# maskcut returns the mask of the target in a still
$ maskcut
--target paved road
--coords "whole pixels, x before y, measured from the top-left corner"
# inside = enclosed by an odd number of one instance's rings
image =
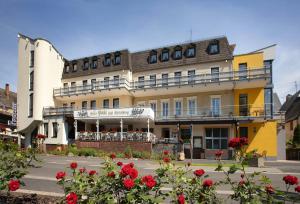
[[[43,163],[42,163],[40,168],[31,168],[28,174],[24,179],[26,186],[21,189],[29,190],[45,192],[64,193],[56,183],[55,177],[57,171],[66,170],[70,162],[75,161],[78,163],[79,167],[85,167],[89,170],[94,169],[99,170],[102,160],[98,158],[70,157],[52,156],[42,156]],[[288,173],[290,173],[296,176],[300,177],[300,163],[278,162],[270,162],[266,164],[271,167],[261,168],[248,168],[248,172],[255,171],[267,171],[263,173],[269,177],[272,181],[274,187],[284,190],[285,186],[281,178]],[[126,163],[130,162],[134,162],[141,175],[149,174],[153,174],[154,170],[158,167],[158,162],[151,161],[145,160],[137,160],[131,159],[133,160],[121,160]],[[209,175],[214,181],[222,180],[225,177],[222,173],[214,171],[214,167],[202,167],[199,166],[191,168],[193,169],[203,168]],[[219,193],[228,194],[230,191],[230,186],[226,186],[219,189]],[[240,180],[240,173],[236,173],[233,175],[235,180]],[[196,162],[205,163],[202,161],[193,161]]]

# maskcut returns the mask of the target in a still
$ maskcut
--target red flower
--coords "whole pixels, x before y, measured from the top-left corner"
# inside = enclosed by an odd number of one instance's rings
[[[165,155],[169,155],[169,151],[168,150],[164,150],[163,153]]]
[[[83,173],[87,170],[84,168],[80,168],[79,171],[81,173]]]
[[[138,171],[136,169],[132,168],[131,169],[129,173],[130,178],[132,179],[136,179],[138,176]]]
[[[205,171],[203,169],[199,169],[194,171],[194,175],[196,175],[197,177],[201,177],[204,173],[205,175]]]
[[[76,169],[78,165],[77,164],[76,162],[72,162],[70,165],[70,168],[74,170],[75,169]]]
[[[19,189],[20,187],[20,182],[17,180],[10,180],[8,184],[9,190],[10,191],[15,191]]]
[[[152,189],[156,184],[156,182],[154,178],[150,175],[146,176],[145,175],[142,179],[142,183],[143,183],[150,189]]]
[[[121,172],[119,173],[123,176],[125,176],[129,175],[130,172],[132,168],[130,164],[128,164],[124,165],[121,169]]]
[[[134,163],[130,162],[132,163],[129,163],[129,165],[132,169],[134,167]]]
[[[163,161],[166,163],[169,163],[170,162],[170,158],[169,157],[165,157],[164,159],[163,157]]]
[[[57,172],[56,177],[57,180],[64,179],[66,175],[66,173],[64,172]]]
[[[94,170],[90,170],[89,173],[90,176],[95,175],[97,172]]]
[[[42,134],[37,134],[36,137],[38,139],[44,139],[48,136],[46,136]]]
[[[206,187],[211,187],[213,185],[213,181],[211,179],[207,179],[203,181],[203,186]]]
[[[185,199],[184,194],[180,194],[178,197],[178,204],[184,204],[185,203]]]
[[[299,193],[300,193],[300,186],[296,186],[298,187],[295,187],[295,191]]]
[[[245,137],[241,137],[240,140],[240,144],[243,145],[241,146],[248,145],[248,139]]]
[[[298,178],[294,176],[290,175],[287,175],[283,177],[283,181],[284,180],[286,184],[293,185],[298,184]]]
[[[112,171],[108,173],[108,177],[115,178],[115,173]]]
[[[223,154],[223,151],[221,150],[219,150],[216,152],[215,153],[216,158],[220,158]]]
[[[72,192],[70,193],[66,196],[66,200],[67,204],[76,204],[78,199],[78,195],[77,197],[76,193]]]
[[[133,185],[135,185],[133,180],[131,179],[124,179],[123,182],[123,184],[126,188],[127,189],[129,190],[135,186]]]
[[[112,153],[110,156],[110,157],[112,160],[116,158],[116,154]]]
[[[117,162],[118,167],[119,166],[123,166],[123,163],[119,161],[120,162]]]
[[[266,187],[265,185],[265,189],[268,194],[272,194],[276,191],[274,189],[271,185],[267,185]]]

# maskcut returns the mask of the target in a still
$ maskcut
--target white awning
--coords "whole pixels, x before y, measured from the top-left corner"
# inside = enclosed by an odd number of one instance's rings
[[[82,110],[74,111],[74,119],[83,120],[94,119],[99,119],[103,120],[108,119],[106,120],[113,119],[149,119],[154,120],[154,112],[151,108],[143,107],[138,107],[136,108],[123,108],[109,109],[89,110]]]

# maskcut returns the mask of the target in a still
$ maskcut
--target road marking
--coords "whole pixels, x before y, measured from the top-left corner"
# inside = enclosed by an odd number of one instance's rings
[[[31,179],[44,180],[53,181],[57,181],[57,180],[54,176],[52,177],[35,176],[33,175],[28,174],[30,175],[25,175],[24,178]]]
[[[69,163],[63,162],[58,162],[52,161],[54,162],[50,161],[46,163],[54,164],[65,165]]]
[[[18,189],[16,192],[24,193],[29,194],[35,194],[48,196],[61,197],[65,195],[62,193],[51,192],[41,191],[32,190],[22,189]]]
[[[87,166],[94,167],[105,167],[102,165],[96,165],[98,164],[92,165],[93,164]]]

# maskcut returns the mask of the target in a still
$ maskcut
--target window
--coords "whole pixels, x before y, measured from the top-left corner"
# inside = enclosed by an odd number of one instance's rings
[[[188,73],[188,84],[194,84],[195,82],[195,70],[189,70]]]
[[[206,149],[227,149],[228,147],[228,128],[205,128],[206,140]]]
[[[107,108],[105,109],[109,108],[109,99],[104,99],[103,102],[103,108]]]
[[[111,64],[111,55],[110,54],[106,54],[105,57],[104,62],[104,66],[110,66]]]
[[[65,73],[69,73],[70,69],[70,67],[71,66],[67,65],[65,67]]]
[[[82,109],[87,109],[87,101],[82,101]]]
[[[29,86],[29,90],[32,91],[34,86],[34,74],[33,70],[30,74],[30,81],[29,79],[30,83]]]
[[[104,88],[108,88],[109,86],[109,77],[104,77]]]
[[[146,103],[145,101],[138,101],[137,103],[137,107],[145,107]]]
[[[95,110],[96,108],[96,100],[92,100],[90,103],[90,105],[91,109]]]
[[[156,85],[156,75],[150,75],[150,85],[151,87],[155,87]]]
[[[139,76],[138,79],[138,88],[144,88],[144,76]]]
[[[33,67],[34,65],[34,52],[32,49],[30,52],[30,67]]]
[[[87,86],[87,80],[83,80],[82,83],[83,86]]]
[[[186,53],[186,57],[189,58],[195,57],[195,46],[193,46],[188,48],[187,47]]]
[[[168,86],[168,74],[162,74],[162,86]]]
[[[63,103],[63,106],[64,108],[68,106],[68,104],[67,103]]]
[[[239,127],[239,137],[244,137],[248,138],[248,127]]]
[[[188,101],[188,114],[191,115],[195,115],[196,113],[196,98],[189,98]]]
[[[221,100],[220,96],[212,96],[211,99],[211,112],[213,117],[219,117],[221,114]]]
[[[182,100],[176,99],[175,102],[175,116],[179,116],[182,115]]]
[[[242,79],[247,79],[247,63],[240,63],[239,66],[239,73],[238,73],[240,81]]]
[[[150,57],[149,62],[150,64],[157,63],[157,51],[153,50],[150,52]]]
[[[76,82],[71,82],[71,86],[70,91],[72,92],[76,92]]]
[[[174,75],[175,84],[177,85],[180,84],[181,80],[181,74],[183,74],[179,71],[180,72],[175,72]]]
[[[58,123],[57,122],[53,122],[52,125],[52,136],[53,138],[57,138],[58,132]]]
[[[71,82],[71,87],[75,87],[76,86],[76,82]]]
[[[96,79],[91,79],[91,83],[92,89],[95,89],[96,87]]]
[[[76,72],[77,70],[77,64],[75,62],[73,65],[73,72]]]
[[[119,77],[119,75],[113,77],[114,79],[114,86],[117,86],[118,87],[120,82]]]
[[[162,115],[163,117],[167,117],[169,114],[169,103],[167,101],[163,101],[162,104]]]
[[[32,117],[33,115],[33,94],[32,92],[29,96],[29,112],[28,117]]]
[[[156,114],[156,108],[157,110],[156,106],[156,102],[150,102],[150,106],[154,113],[155,116]]]
[[[113,101],[113,108],[119,108],[119,98],[114,98]]]
[[[219,67],[215,67],[211,68],[211,81],[214,82],[219,81]]]
[[[47,138],[48,136],[48,129],[49,129],[48,125],[49,127],[48,123],[44,123],[43,126],[44,130],[44,134]]]
[[[64,83],[63,86],[65,89],[68,88],[68,83]]]
[[[173,58],[176,60],[183,58],[182,57],[182,48],[180,46],[176,46],[175,49],[174,53],[173,56],[174,54]]]
[[[89,62],[88,61],[84,61],[83,71],[84,70],[88,70],[89,66]]]
[[[97,59],[93,59],[92,64],[92,68],[95,69],[97,68],[98,64]]]
[[[169,60],[169,50],[166,48],[162,50],[161,58],[161,62],[162,60],[164,62]]]
[[[219,47],[219,43],[216,39],[215,41],[211,42],[208,47],[207,49],[207,53],[211,55],[216,54],[218,54],[220,51]]]
[[[268,88],[266,89],[264,89],[264,93],[265,109],[265,116],[270,118],[271,117],[272,117],[273,108],[272,105],[272,89]]]
[[[121,64],[121,53],[120,52],[116,52],[114,56],[114,64],[117,65]]]
[[[250,115],[247,113],[249,112],[248,105],[248,95],[246,94],[240,94],[239,97],[239,115],[242,116],[246,116]]]

